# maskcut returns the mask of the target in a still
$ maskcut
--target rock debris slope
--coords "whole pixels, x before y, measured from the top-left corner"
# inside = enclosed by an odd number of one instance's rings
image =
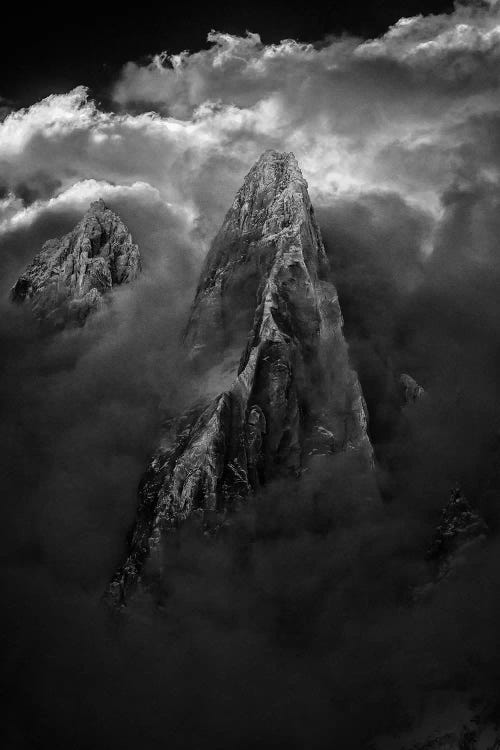
[[[328,460],[338,452],[349,451],[359,462],[359,471],[371,468],[372,451],[367,431],[367,416],[359,381],[349,364],[337,292],[328,279],[329,267],[305,181],[293,153],[265,152],[247,175],[210,248],[198,288],[185,337],[186,346],[202,373],[222,361],[228,362],[236,350],[240,355],[223,390],[208,403],[171,422],[140,484],[138,512],[126,561],[116,574],[109,591],[112,601],[122,603],[141,577],[145,560],[149,571],[161,573],[161,542],[164,534],[195,512],[201,513],[207,526],[219,526],[227,512],[234,509],[262,484],[281,475],[300,475],[311,463]]]
[[[138,246],[133,242],[129,231],[120,218],[100,199],[92,204],[82,219],[71,232],[61,238],[48,240],[12,288],[11,297],[16,302],[30,302],[35,316],[41,321],[58,327],[70,322],[83,324],[89,314],[102,306],[105,294],[113,287],[133,281],[141,272],[141,260]]]

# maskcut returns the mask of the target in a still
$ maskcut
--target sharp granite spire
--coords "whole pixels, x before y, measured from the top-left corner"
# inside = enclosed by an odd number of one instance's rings
[[[71,232],[59,239],[48,240],[15,284],[11,293],[12,301],[21,302],[30,301],[35,317],[48,324],[59,327],[71,322],[83,324],[90,313],[102,306],[105,294],[114,286],[128,283],[136,279],[141,270],[141,260],[138,247],[132,240],[131,234],[118,215],[108,208],[103,200],[99,200],[92,203],[82,219]]]
[[[241,354],[224,390],[207,404],[174,421],[164,435],[141,482],[137,518],[126,562],[118,571],[110,587],[110,599],[121,604],[142,575],[144,562],[148,560],[148,570],[160,571],[162,536],[196,511],[201,513],[208,524],[221,524],[227,512],[238,507],[257,488],[277,476],[297,476],[314,462],[335,460],[335,453],[352,450],[359,458],[360,472],[372,466],[372,451],[367,432],[367,416],[359,381],[349,364],[337,292],[328,279],[328,261],[303,176],[293,154],[266,151],[249,172],[208,252],[184,341],[203,370],[235,350]]]
[[[328,262],[307,190],[307,186],[294,155],[267,150],[260,158],[247,175],[210,248],[195,299],[186,338],[194,353],[208,347],[212,352],[215,344],[222,349],[234,342],[242,343],[237,334],[246,333],[252,327],[259,285],[273,274],[273,267],[282,268],[281,256],[295,245],[298,249],[300,260],[311,280],[326,275]]]

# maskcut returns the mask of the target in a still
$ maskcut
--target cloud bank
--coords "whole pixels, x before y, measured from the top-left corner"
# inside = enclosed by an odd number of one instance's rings
[[[198,218],[217,210],[216,221],[247,168],[267,146],[294,151],[307,175],[316,204],[344,191],[392,190],[438,215],[443,194],[454,182],[477,178],[496,181],[498,177],[494,134],[498,112],[498,82],[500,9],[497,2],[457,7],[452,15],[402,19],[377,40],[365,41],[348,37],[328,39],[314,45],[289,40],[265,46],[255,32],[241,38],[214,31],[207,35],[212,47],[201,52],[157,55],[149,65],[126,64],[112,92],[119,112],[102,111],[81,86],[67,94],[54,94],[24,110],[12,112],[0,125],[1,189],[28,200],[47,199],[81,180],[96,179],[127,185],[142,180],[158,190],[164,199],[190,208]],[[207,173],[218,188],[208,207],[203,181]]]

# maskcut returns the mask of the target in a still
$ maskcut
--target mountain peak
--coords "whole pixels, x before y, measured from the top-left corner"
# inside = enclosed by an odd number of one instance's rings
[[[293,152],[280,152],[273,149],[269,149],[264,151],[256,162],[250,173],[251,174],[255,170],[263,169],[267,166],[279,169],[290,174],[298,174],[303,180],[301,171],[297,160]]]
[[[110,210],[106,204],[102,197],[100,197],[95,201],[91,202],[90,206],[86,213],[87,216],[90,213],[103,211]]]
[[[262,154],[247,175],[226,218],[230,218],[233,211],[239,212],[244,223],[240,228],[245,232],[245,221],[249,231],[254,231],[268,220],[272,220],[272,226],[262,226],[263,231],[279,231],[292,224],[296,220],[302,220],[301,213],[309,211],[311,205],[307,191],[307,183],[303,176],[298,163],[293,153],[281,153],[271,149]],[[302,211],[298,210],[302,202]]]
[[[83,324],[89,314],[104,305],[104,296],[112,287],[133,281],[141,271],[141,260],[138,246],[133,242],[129,231],[119,216],[108,208],[101,198],[93,203],[72,231],[61,238],[48,240],[12,288],[11,295],[12,300],[19,303],[30,301],[35,317],[51,326],[61,327],[70,322]]]
[[[336,460],[336,454],[349,452],[357,474],[371,477],[372,451],[367,431],[367,415],[359,381],[349,362],[337,292],[326,278],[328,266],[320,232],[300,169],[293,155],[270,151],[263,154],[247,175],[210,248],[193,305],[185,342],[207,375],[217,357],[232,363],[225,375],[225,389],[192,410],[170,422],[140,484],[137,518],[127,559],[114,578],[109,591],[111,600],[121,604],[142,577],[144,562],[154,578],[156,566],[161,566],[161,548],[166,535],[194,513],[199,513],[212,528],[225,523],[224,518],[267,482],[281,476],[294,481],[313,464]]]
[[[313,279],[327,277],[328,263],[320,232],[308,194],[307,185],[294,154],[270,150],[263,153],[246,176],[209,250],[198,288],[185,339],[194,356],[203,351],[221,351],[232,345],[242,346],[252,322],[255,311],[255,301],[259,287],[268,276],[277,258],[284,257],[291,247],[301,247],[300,259]]]

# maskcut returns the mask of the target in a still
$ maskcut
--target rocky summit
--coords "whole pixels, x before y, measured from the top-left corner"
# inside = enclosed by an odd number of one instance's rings
[[[141,260],[138,246],[132,240],[131,234],[118,215],[108,208],[102,199],[92,203],[82,219],[71,232],[59,239],[48,240],[15,284],[10,295],[15,302],[31,302],[35,317],[45,323],[59,327],[69,322],[83,324],[89,314],[102,306],[105,294],[115,286],[132,282],[141,271]]]
[[[314,463],[335,460],[336,454],[349,452],[361,472],[372,468],[372,450],[367,430],[367,414],[358,378],[349,363],[337,291],[329,279],[329,265],[305,181],[293,154],[266,151],[248,173],[209,250],[185,334],[186,350],[209,382],[215,379],[221,390],[207,402],[194,406],[192,411],[170,421],[140,485],[137,516],[126,561],[118,571],[108,592],[113,602],[122,604],[141,578],[145,561],[149,571],[161,572],[162,537],[195,512],[201,515],[207,527],[221,525],[227,513],[235,509],[260,487],[276,476],[298,476]]]

